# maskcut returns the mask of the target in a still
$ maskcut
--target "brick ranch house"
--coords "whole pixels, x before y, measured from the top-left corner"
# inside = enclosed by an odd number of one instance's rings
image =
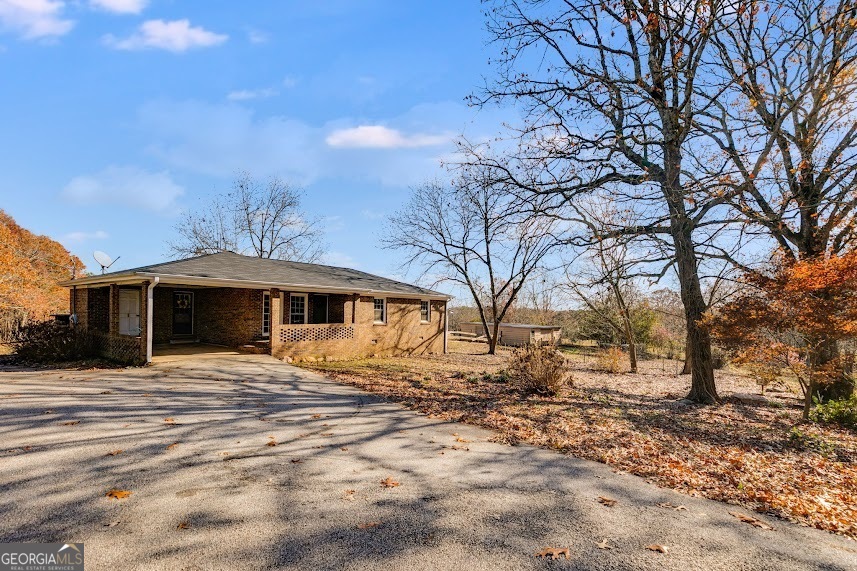
[[[75,326],[93,336],[102,355],[133,362],[149,362],[161,347],[172,343],[191,342],[263,350],[280,359],[351,358],[372,355],[396,355],[446,352],[448,295],[348,268],[257,258],[226,252],[219,253],[71,280],[60,283],[70,289],[70,310]]]

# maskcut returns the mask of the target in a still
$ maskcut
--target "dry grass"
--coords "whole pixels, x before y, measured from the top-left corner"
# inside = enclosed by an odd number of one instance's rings
[[[670,361],[641,361],[639,375],[596,372],[593,357],[569,356],[576,387],[556,397],[522,395],[504,380],[508,351],[493,356],[484,354],[484,344],[451,342],[449,355],[365,359],[303,365],[407,405],[426,414],[493,428],[508,443],[523,441],[609,464],[678,491],[742,505],[797,522],[857,538],[857,435],[847,431],[800,423],[800,398],[786,387],[770,387],[766,398],[758,402],[741,396],[760,392],[757,384],[746,376],[718,370],[718,388],[724,400],[720,406],[700,407],[680,402],[688,390],[689,377],[676,375],[681,363]]]

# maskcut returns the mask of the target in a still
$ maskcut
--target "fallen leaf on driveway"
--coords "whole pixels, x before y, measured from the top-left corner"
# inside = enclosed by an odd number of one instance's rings
[[[599,549],[612,549],[612,546],[608,545],[608,541],[607,539],[603,539],[602,541],[597,544],[596,544]]]
[[[354,499],[354,495],[356,492],[356,490],[346,490],[342,498],[343,499],[349,501],[353,501]]]
[[[43,414],[54,414],[55,411],[53,410],[47,410],[43,411]]]
[[[109,490],[106,494],[106,497],[114,499],[124,499],[130,496],[132,492],[127,490],[114,489]]]
[[[570,550],[567,548],[549,548],[547,547],[542,549],[542,551],[535,553],[535,557],[549,557],[553,560],[559,559],[560,557],[564,555],[566,560],[570,559]]]
[[[77,421],[73,421],[63,422],[62,424],[66,426],[71,426],[79,424],[80,422],[78,419]]]
[[[668,554],[668,547],[664,545],[656,544],[646,545],[646,549],[664,554]]]
[[[185,521],[178,524],[176,529],[179,530],[185,530],[190,528],[190,523],[186,521]]]
[[[293,458],[292,460],[291,458],[291,463],[297,464],[298,463],[303,463],[303,460],[298,458]]]
[[[179,444],[180,443],[176,442],[171,444],[166,447],[166,450],[172,450],[176,448]]]
[[[367,529],[379,526],[383,522],[379,521],[375,521],[371,522],[363,523],[357,525],[357,529]]]
[[[118,521],[120,520],[116,520],[111,522],[103,524],[105,528],[106,527],[113,527],[118,525],[122,522]]]
[[[608,507],[612,507],[616,505],[617,501],[617,500],[603,496],[598,496],[598,502]]]
[[[658,503],[657,506],[669,509],[673,509],[677,511],[685,511],[688,509],[683,505],[674,505],[670,503],[666,502],[662,502],[664,503]]]
[[[122,453],[124,451],[121,449],[116,449],[118,450],[114,450],[107,453],[106,456],[115,456]]]
[[[175,422],[174,418],[170,417],[166,418],[164,420],[165,423],[169,423],[170,424],[175,423]]]
[[[348,447],[341,447],[340,450],[343,451],[348,451]]]
[[[470,441],[460,437],[456,437],[456,442],[465,443],[471,442]]]
[[[98,394],[106,395],[104,394],[112,394],[112,391],[108,390],[104,390],[106,391],[102,391]]]
[[[388,488],[396,487],[400,485],[400,483],[396,481],[394,481],[390,476],[380,482],[383,487]]]
[[[278,443],[277,442],[273,436],[269,436],[269,441],[265,444],[268,446],[272,447],[277,446]]]
[[[728,512],[729,514],[743,522],[754,526],[761,529],[769,530],[773,530],[774,528],[766,523],[754,517],[744,514],[736,512]]]
[[[313,419],[317,419],[321,418],[321,414],[315,414],[310,417]]]

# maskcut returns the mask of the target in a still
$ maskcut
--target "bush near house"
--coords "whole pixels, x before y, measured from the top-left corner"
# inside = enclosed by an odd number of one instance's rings
[[[527,345],[513,353],[509,363],[509,371],[512,384],[524,392],[549,395],[558,395],[563,389],[571,384],[571,377],[565,362],[565,357],[551,346],[545,346]]]
[[[16,358],[29,363],[49,364],[96,359],[103,363],[106,355],[110,355],[108,362],[123,365],[141,365],[138,346],[134,340],[120,336],[111,336],[105,333],[81,330],[53,321],[42,321],[25,325],[18,328],[11,344],[14,349]]]

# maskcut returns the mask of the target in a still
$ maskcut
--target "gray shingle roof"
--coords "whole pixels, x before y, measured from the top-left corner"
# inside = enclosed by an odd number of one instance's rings
[[[281,287],[292,286],[323,289],[350,290],[356,292],[373,292],[390,294],[421,295],[448,298],[446,294],[409,284],[347,268],[246,256],[230,252],[221,252],[187,259],[172,261],[109,273],[97,277],[107,281],[112,277],[140,274],[156,274],[164,276],[179,276],[265,283]]]

